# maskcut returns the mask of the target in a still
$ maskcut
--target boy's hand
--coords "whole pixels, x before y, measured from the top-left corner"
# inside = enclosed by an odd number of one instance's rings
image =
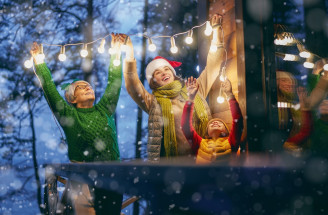
[[[187,79],[186,84],[187,92],[188,90],[189,101],[194,101],[194,99],[198,91],[199,87],[199,85],[196,78],[193,78],[191,75],[191,77]]]

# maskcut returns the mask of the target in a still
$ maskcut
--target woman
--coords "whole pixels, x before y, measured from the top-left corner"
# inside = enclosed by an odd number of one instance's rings
[[[195,154],[197,154],[196,163],[201,164],[205,164],[213,162],[225,156],[238,151],[240,145],[243,126],[243,117],[238,103],[233,95],[230,81],[226,79],[222,86],[229,102],[232,118],[232,127],[231,132],[224,121],[218,118],[215,118],[209,121],[207,127],[207,137],[203,138],[196,132],[192,124],[192,117],[194,106],[194,100],[199,88],[197,81],[192,77],[186,82],[189,98],[184,107],[181,124],[182,129],[185,136],[189,142]]]
[[[94,90],[88,82],[80,80],[75,80],[71,83],[62,85],[62,87],[65,91],[65,96],[67,103],[60,95],[57,90],[47,65],[36,57],[40,52],[40,47],[35,41],[31,50],[32,56],[36,65],[36,73],[42,85],[46,99],[50,107],[64,131],[67,140],[68,148],[68,156],[70,161],[75,162],[110,161],[119,160],[120,156],[117,139],[115,123],[113,117],[120,94],[122,78],[122,68],[113,66],[113,61],[114,57],[111,58],[109,69],[107,86],[104,94],[98,103],[94,105],[95,97]],[[114,214],[120,214],[120,206],[122,202],[122,195],[115,195],[95,189],[95,208],[97,213],[101,214],[101,210],[111,209]],[[120,35],[116,35],[112,34],[112,43],[122,43],[124,38]],[[107,203],[102,205],[100,202],[104,200],[103,196],[107,196]]]
[[[192,151],[190,146],[183,134],[180,125],[182,112],[184,104],[188,97],[186,89],[182,80],[176,76],[176,72],[174,68],[182,64],[181,63],[167,60],[161,57],[157,57],[147,65],[146,72],[146,77],[153,92],[151,94],[145,90],[137,75],[136,62],[133,55],[133,50],[132,43],[129,41],[130,49],[125,60],[124,75],[127,91],[134,100],[145,112],[149,114],[148,129],[148,156],[149,160],[159,160],[160,157],[170,157],[187,155],[191,155]],[[207,122],[212,117],[207,103],[205,99],[209,92],[220,71],[223,54],[222,40],[217,36],[219,38],[213,38],[212,44],[218,46],[218,50],[214,53],[209,53],[206,67],[198,79],[200,86],[199,92],[196,97],[195,113],[193,121],[199,134],[203,135],[205,134]],[[212,35],[218,35],[218,29],[222,20],[222,16],[218,15],[214,15],[211,21],[217,34]]]

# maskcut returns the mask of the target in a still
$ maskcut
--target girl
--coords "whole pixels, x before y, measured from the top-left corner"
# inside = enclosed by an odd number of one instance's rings
[[[209,121],[207,125],[207,138],[203,139],[195,130],[192,124],[192,117],[194,106],[194,100],[196,95],[199,88],[199,83],[198,85],[197,80],[192,77],[188,79],[186,85],[188,90],[189,98],[184,107],[181,123],[182,130],[186,138],[189,142],[193,151],[197,155],[196,159],[196,163],[208,163],[212,162],[221,157],[225,155],[231,154],[231,152],[237,152],[239,148],[242,133],[243,125],[243,120],[240,108],[238,103],[233,95],[230,81],[226,79],[222,86],[225,93],[229,102],[231,112],[232,116],[232,128],[230,132],[225,122],[219,118],[215,118]]]

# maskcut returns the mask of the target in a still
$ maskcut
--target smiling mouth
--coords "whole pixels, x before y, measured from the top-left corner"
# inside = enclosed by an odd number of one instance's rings
[[[171,77],[167,76],[163,78],[162,81],[166,81]]]

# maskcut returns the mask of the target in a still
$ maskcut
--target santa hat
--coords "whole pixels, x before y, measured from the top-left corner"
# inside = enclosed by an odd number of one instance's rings
[[[176,75],[175,67],[179,67],[182,63],[181,62],[171,61],[168,60],[160,56],[157,56],[147,65],[146,70],[146,78],[148,82],[149,83],[156,69],[157,69],[160,67],[167,66],[170,68],[174,75]]]

